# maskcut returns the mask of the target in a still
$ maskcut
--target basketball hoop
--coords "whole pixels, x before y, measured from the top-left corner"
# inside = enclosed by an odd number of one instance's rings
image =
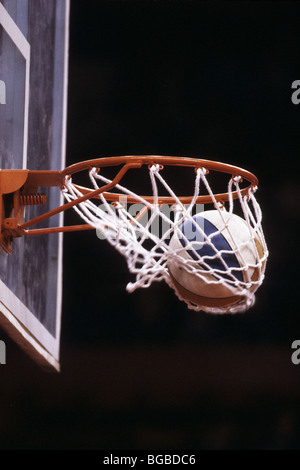
[[[104,238],[126,258],[129,270],[135,276],[135,280],[127,285],[127,290],[132,293],[135,289],[148,287],[154,282],[164,280],[191,309],[215,313],[233,313],[245,311],[254,304],[256,291],[263,281],[268,252],[261,225],[262,217],[260,207],[254,196],[259,183],[255,175],[235,166],[196,158],[151,156],[128,156],[103,158],[77,163],[59,172],[36,172],[18,173],[22,183],[19,189],[10,191],[7,174],[17,170],[2,170],[2,195],[14,192],[14,217],[2,218],[2,247],[7,248],[12,237],[90,229],[95,228],[99,238]],[[61,206],[26,222],[22,219],[22,200],[30,204],[29,189],[44,186],[59,186],[67,202]],[[85,223],[84,225],[39,229],[30,229],[34,224],[73,207]],[[193,279],[226,293],[226,297],[208,298],[184,287],[174,274],[177,268],[184,270],[187,279]],[[121,185],[122,180],[129,171],[146,167],[152,194],[141,195],[133,188]],[[192,175],[193,187],[188,189],[190,195],[177,195],[173,185],[173,178],[169,181],[164,169],[174,167],[178,179],[181,175],[180,168],[188,168]],[[204,219],[198,214],[202,204],[210,205],[220,222],[214,234],[209,236],[197,221]],[[211,243],[216,234],[230,238],[231,250],[238,260],[244,259],[237,268],[226,264],[227,252]],[[195,252],[194,241],[185,237],[184,228],[188,221],[196,232],[202,235],[201,249],[205,246],[210,247],[210,255],[200,256],[198,251],[194,257],[186,254]],[[232,221],[236,218],[236,212],[243,221],[242,230],[249,235],[239,244],[234,234],[230,233]],[[222,173],[226,178],[225,191],[213,191],[211,185],[214,173]],[[91,187],[80,186],[76,181],[77,173],[88,172]],[[113,177],[105,175],[105,168],[117,167]],[[183,237],[184,243],[174,248],[174,237]],[[245,257],[245,246],[251,247],[254,258]],[[42,198],[37,196],[31,200],[41,204]],[[130,209],[135,205],[135,213]]]

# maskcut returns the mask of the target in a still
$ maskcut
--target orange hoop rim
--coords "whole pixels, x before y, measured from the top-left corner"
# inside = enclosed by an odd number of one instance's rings
[[[0,244],[7,253],[11,253],[11,240],[15,237],[72,231],[87,230],[95,227],[89,224],[58,227],[39,228],[27,230],[31,227],[55,215],[95,198],[100,199],[103,195],[109,202],[119,202],[124,194],[111,192],[120,182],[129,169],[139,169],[144,165],[158,164],[162,169],[164,165],[190,167],[195,170],[199,168],[230,174],[232,179],[237,176],[251,184],[245,187],[221,194],[211,194],[199,196],[194,200],[195,195],[187,196],[162,197],[148,196],[140,196],[136,194],[126,195],[126,202],[133,203],[145,201],[144,207],[136,217],[142,216],[144,210],[155,204],[161,205],[166,204],[171,205],[179,201],[183,206],[192,202],[202,204],[219,202],[223,205],[226,201],[243,197],[249,198],[251,190],[254,193],[258,185],[258,180],[255,175],[239,167],[219,162],[194,158],[174,156],[138,155],[139,156],[106,157],[79,162],[59,171],[47,170],[1,170],[0,203],[3,195],[13,194],[14,213],[15,217],[6,217],[0,206],[0,221],[1,225]],[[40,187],[59,187],[62,191],[67,190],[67,182],[71,175],[82,171],[111,166],[121,166],[112,180],[96,189],[82,187],[72,183],[74,187],[79,189],[79,193],[71,200],[51,210],[45,212],[24,222],[23,218],[18,219],[15,215],[20,213],[20,200],[24,204],[33,204],[43,202],[44,198],[37,198],[32,196],[32,187],[36,190]]]
[[[231,196],[233,200],[239,198],[239,193],[243,196],[248,195],[250,191],[257,187],[259,183],[257,177],[252,173],[242,168],[232,165],[216,161],[188,157],[172,156],[145,155],[129,156],[103,157],[79,162],[67,167],[61,172],[62,176],[67,177],[86,170],[90,170],[94,168],[110,167],[115,166],[124,165],[124,173],[128,170],[134,168],[140,168],[144,165],[149,165],[158,164],[164,166],[173,166],[190,167],[196,169],[201,168],[210,171],[210,170],[218,172],[230,174],[234,177],[240,177],[251,184],[238,191],[232,191]],[[110,201],[118,201],[123,194],[110,192],[102,192],[105,198]],[[173,204],[177,201],[172,197],[162,196],[157,198],[159,204]],[[203,195],[196,198],[196,203],[200,203],[205,204],[213,202],[210,195]],[[216,201],[223,203],[229,200],[229,192],[214,195]],[[73,185],[84,195],[94,192],[94,189],[87,188],[76,184]],[[183,204],[190,203],[194,196],[178,196],[178,200]],[[139,196],[150,203],[154,203],[154,196]],[[127,196],[127,203],[134,203],[138,200],[132,196]],[[102,196],[98,195],[94,198],[99,198]]]

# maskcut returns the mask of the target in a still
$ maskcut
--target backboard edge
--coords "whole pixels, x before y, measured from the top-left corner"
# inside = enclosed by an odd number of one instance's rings
[[[0,303],[0,327],[37,363],[44,369],[55,372],[60,372],[60,363],[41,345],[17,319],[4,305],[1,301]]]

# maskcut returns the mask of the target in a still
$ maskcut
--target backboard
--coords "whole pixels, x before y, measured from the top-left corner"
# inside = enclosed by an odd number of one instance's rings
[[[0,169],[59,170],[65,166],[67,80],[69,0],[0,0]],[[52,234],[48,236],[24,237],[15,239],[11,255],[0,253],[0,328],[4,329],[32,356],[43,365],[59,370],[59,354],[61,319],[62,281],[62,234]],[[48,188],[46,192],[48,209],[58,206],[61,202],[60,192],[55,188]],[[47,221],[48,226],[62,225],[61,214]],[[32,217],[38,214],[35,206],[26,207],[27,216]]]

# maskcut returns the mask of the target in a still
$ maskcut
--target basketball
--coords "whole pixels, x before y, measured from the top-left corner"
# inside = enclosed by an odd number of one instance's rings
[[[262,242],[258,234],[248,227],[247,222],[237,215],[225,211],[211,210],[197,215],[183,222],[174,233],[170,241],[170,247],[176,255],[168,264],[169,273],[175,287],[182,297],[199,306],[219,308],[239,303],[244,297],[241,293],[241,286],[250,285],[249,289],[254,293],[260,285],[254,283],[259,279],[261,273],[265,268],[265,263],[260,263],[264,253]],[[183,263],[178,258],[182,258]],[[189,268],[193,269],[192,273]]]

